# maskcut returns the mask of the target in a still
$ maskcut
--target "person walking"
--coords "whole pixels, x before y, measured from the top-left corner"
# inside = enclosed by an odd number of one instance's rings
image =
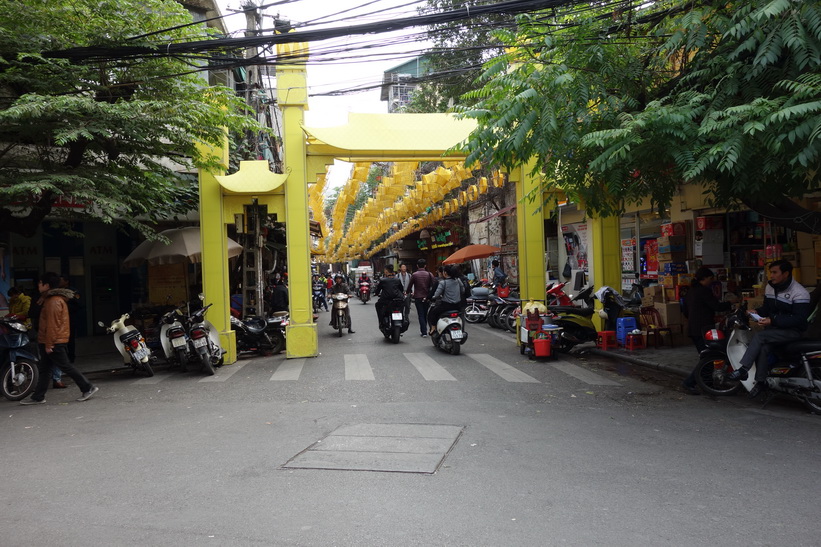
[[[39,321],[38,342],[41,358],[38,366],[40,375],[37,386],[31,397],[20,402],[21,405],[45,404],[45,397],[54,367],[58,367],[75,382],[82,394],[77,401],[86,401],[95,395],[100,388],[90,383],[86,378],[68,359],[67,346],[69,338],[70,322],[68,308],[68,303],[73,297],[73,291],[59,288],[59,275],[52,273],[45,273],[38,279],[38,288],[43,298],[43,303]]]
[[[706,329],[715,327],[715,314],[719,312],[728,311],[732,306],[731,302],[720,302],[714,294],[711,286],[715,279],[714,273],[708,267],[700,267],[696,272],[686,297],[684,311],[688,321],[688,335],[692,339],[699,355],[706,347],[703,334]],[[700,394],[696,386],[696,373],[698,366],[696,366],[688,377],[683,381],[682,386],[687,393],[695,395]]]
[[[426,270],[426,259],[419,259],[417,262],[417,269],[411,276],[411,280],[408,286],[407,291],[413,298],[417,312],[421,334],[423,338],[428,336],[427,325],[427,314],[429,307],[429,296],[435,280],[433,274]]]

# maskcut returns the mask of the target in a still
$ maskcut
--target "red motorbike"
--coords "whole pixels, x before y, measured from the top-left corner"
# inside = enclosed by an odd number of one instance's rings
[[[358,289],[358,296],[364,305],[370,300],[371,294],[371,289],[370,282],[366,281],[360,281]]]

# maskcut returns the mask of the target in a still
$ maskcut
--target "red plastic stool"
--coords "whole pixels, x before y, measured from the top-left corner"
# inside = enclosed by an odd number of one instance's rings
[[[606,351],[612,348],[617,348],[618,346],[616,335],[616,331],[599,331],[596,344],[598,348]]]
[[[625,348],[628,350],[644,349],[646,346],[643,334],[627,334],[625,341]]]

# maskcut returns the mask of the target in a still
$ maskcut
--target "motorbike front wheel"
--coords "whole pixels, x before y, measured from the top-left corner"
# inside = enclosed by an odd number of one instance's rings
[[[270,336],[272,344],[271,352],[275,355],[279,354],[283,350],[285,349],[285,338],[282,333],[278,331],[273,331]]]
[[[511,312],[507,314],[506,318],[506,322],[504,325],[507,330],[512,333],[516,333],[516,318],[521,315],[521,306],[516,306]]]
[[[727,380],[727,375],[734,371],[728,359],[715,356],[710,356],[701,358],[696,366],[695,374],[697,383],[702,391],[710,395],[715,396],[722,396],[735,394],[741,389],[742,385],[740,381],[733,381]]]
[[[3,369],[2,378],[2,393],[5,398],[12,401],[18,401],[23,399],[33,392],[36,387],[39,376],[39,370],[36,364],[25,360],[20,360],[15,365],[15,375],[12,377],[11,367],[7,366]]]
[[[474,324],[478,323],[484,320],[485,318],[479,306],[475,304],[470,304],[472,305],[467,306],[464,313],[466,322]]]

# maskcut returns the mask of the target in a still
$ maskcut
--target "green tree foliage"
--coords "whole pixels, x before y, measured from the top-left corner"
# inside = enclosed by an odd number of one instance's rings
[[[203,25],[165,30],[192,22],[191,16],[179,3],[168,0],[121,0],[114,2],[83,0],[0,0],[0,230],[31,235],[47,215],[53,218],[92,219],[109,223],[123,222],[151,235],[154,221],[196,208],[196,185],[177,175],[194,167],[219,165],[216,156],[200,153],[194,143],[218,144],[227,128],[238,131],[258,129],[254,121],[241,115],[242,104],[228,87],[207,87],[197,60],[164,56],[118,59],[85,64],[45,58],[42,52],[78,46],[107,46],[206,39]],[[85,205],[82,209],[55,207],[55,202],[69,200]]]
[[[667,0],[650,2],[622,2],[616,11],[593,1],[584,9],[519,17],[519,31],[496,34],[515,49],[487,64],[482,88],[468,94],[481,102],[463,114],[478,119],[480,126],[467,142],[472,159],[509,167],[537,158],[536,171],[546,173],[550,185],[560,186],[592,212],[608,215],[621,212],[625,204],[649,197],[660,206],[668,203],[680,183],[706,183],[715,205],[777,203],[787,197],[798,197],[817,188],[821,129],[821,7],[818,1],[786,0],[751,0],[731,3],[702,1]]]
[[[476,79],[481,75],[484,62],[501,53],[503,45],[501,41],[492,36],[492,30],[515,24],[514,17],[505,15],[494,15],[470,18],[466,18],[464,22],[432,25],[428,28],[428,38],[435,46],[427,52],[428,80],[418,86],[409,104],[405,107],[404,112],[446,112],[452,104],[472,104],[476,101],[466,102],[465,94],[476,87]],[[419,9],[420,13],[427,13],[457,10],[472,6],[496,3],[497,0],[428,0],[427,6]]]

